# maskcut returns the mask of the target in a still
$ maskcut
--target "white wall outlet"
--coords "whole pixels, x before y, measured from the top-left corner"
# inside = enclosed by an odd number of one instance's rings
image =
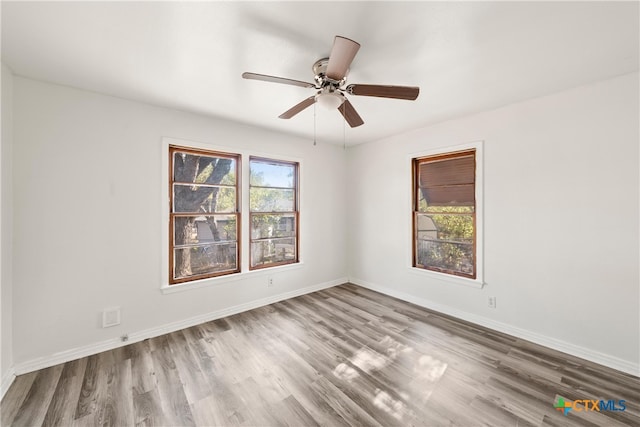
[[[102,327],[105,328],[115,326],[120,324],[121,318],[120,307],[112,307],[103,310]]]
[[[269,276],[267,280],[267,286],[269,287],[273,287],[274,285],[274,281],[273,277]]]
[[[495,296],[492,296],[488,297],[488,307],[491,308],[495,309],[496,307],[496,298]]]

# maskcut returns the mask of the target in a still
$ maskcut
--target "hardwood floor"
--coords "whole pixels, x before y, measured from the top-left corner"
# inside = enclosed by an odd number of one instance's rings
[[[414,425],[437,426],[517,426],[538,425],[561,426],[640,426],[640,379],[635,377],[458,320],[349,284],[281,302],[18,377],[0,404],[2,426],[148,425],[179,426],[207,425],[238,426],[379,426]],[[625,400],[625,411],[588,410],[580,404],[565,415],[553,407],[559,396],[567,400],[602,400]]]

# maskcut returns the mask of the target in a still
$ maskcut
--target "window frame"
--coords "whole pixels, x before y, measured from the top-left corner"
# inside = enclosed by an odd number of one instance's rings
[[[168,274],[168,285],[171,286],[199,281],[227,275],[239,273],[241,270],[242,237],[241,194],[242,185],[241,184],[242,158],[241,154],[224,152],[210,149],[180,146],[178,145],[168,144],[168,175],[169,179],[168,192],[168,199],[169,203],[168,210],[169,214],[168,219],[168,265],[169,269]],[[236,268],[217,272],[193,275],[188,277],[180,278],[175,278],[174,270],[175,256],[174,257],[175,243],[175,234],[174,225],[176,217],[193,216],[194,213],[178,212],[174,212],[174,193],[173,189],[175,184],[181,184],[174,180],[174,154],[177,152],[188,154],[221,158],[231,159],[235,160],[235,212],[231,212],[217,213],[216,215],[236,216]]]
[[[249,177],[251,173],[251,164],[253,161],[267,163],[286,165],[294,167],[293,188],[286,187],[252,186],[250,178],[248,187],[249,199],[251,196],[251,190],[253,187],[260,188],[293,189],[293,194],[294,200],[293,207],[294,211],[258,212],[252,211],[250,204],[248,208],[249,224],[249,237],[248,241],[249,257],[249,271],[253,271],[300,263],[300,246],[299,242],[300,236],[299,180],[300,172],[300,163],[297,161],[275,159],[271,157],[255,156],[249,156],[248,165]],[[251,232],[254,214],[260,215],[269,214],[279,215],[292,214],[295,220],[294,228],[295,232],[294,240],[295,256],[293,260],[277,262],[264,265],[253,265],[252,252],[252,244],[256,241],[266,240],[264,239],[254,239]]]
[[[484,287],[484,239],[483,226],[484,222],[483,207],[483,140],[469,143],[444,147],[440,147],[429,150],[409,154],[408,158],[410,162],[409,175],[411,192],[409,196],[410,209],[411,215],[409,219],[409,238],[410,244],[408,254],[408,266],[410,271],[419,275],[453,283],[479,288]],[[471,150],[475,151],[475,186],[474,191],[475,195],[474,230],[475,235],[474,244],[474,262],[475,277],[472,277],[438,269],[430,269],[417,266],[416,252],[417,248],[416,217],[418,210],[418,188],[417,161],[427,158],[454,156]]]

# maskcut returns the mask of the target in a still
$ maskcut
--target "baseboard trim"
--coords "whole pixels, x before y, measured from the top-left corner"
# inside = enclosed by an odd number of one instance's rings
[[[640,364],[635,363],[596,351],[533,332],[460,310],[390,288],[355,278],[350,278],[349,282],[362,287],[409,302],[434,311],[448,315],[500,332],[504,333],[559,351],[629,374],[640,377]]]
[[[252,301],[190,318],[137,332],[130,333],[128,342],[122,342],[116,338],[95,343],[23,362],[15,365],[12,374],[20,375],[60,364],[141,341],[217,319],[233,315],[281,301],[332,287],[349,282],[345,276],[337,279]]]

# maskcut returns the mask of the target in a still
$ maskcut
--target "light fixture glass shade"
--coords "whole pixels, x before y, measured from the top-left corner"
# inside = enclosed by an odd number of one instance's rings
[[[331,110],[336,109],[343,103],[344,99],[342,96],[336,93],[323,93],[316,96],[316,100],[318,104],[327,109]]]

